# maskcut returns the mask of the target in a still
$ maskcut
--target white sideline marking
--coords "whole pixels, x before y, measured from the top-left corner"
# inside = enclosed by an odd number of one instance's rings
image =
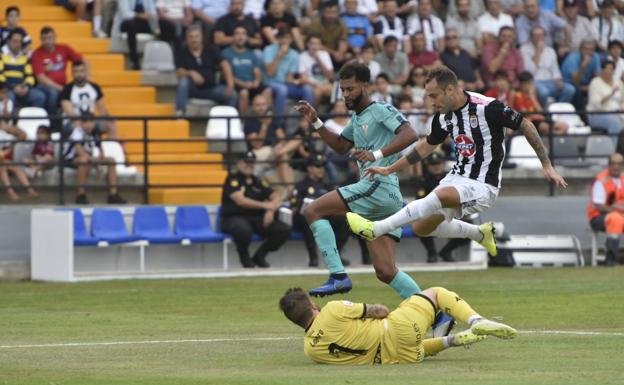
[[[31,348],[66,347],[110,346],[123,345],[158,344],[202,343],[235,342],[262,341],[271,341],[298,340],[302,338],[301,336],[290,336],[288,337],[267,337],[245,338],[224,338],[202,339],[161,340],[130,341],[94,342],[57,343],[43,344],[13,345],[0,345],[0,349]],[[546,330],[520,330],[520,334],[568,335],[585,336],[609,336],[624,337],[624,332],[607,332],[585,331]]]

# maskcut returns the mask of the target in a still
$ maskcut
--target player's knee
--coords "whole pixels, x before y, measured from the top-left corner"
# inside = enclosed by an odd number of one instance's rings
[[[308,224],[310,224],[319,219],[321,219],[320,218],[314,208],[314,204],[310,204],[304,211],[303,214]]]
[[[376,275],[379,280],[387,284],[389,284],[393,280],[396,275],[396,268],[393,267],[395,266],[389,267],[377,267],[376,265],[375,269]]]
[[[434,229],[429,228],[426,226],[416,223],[412,224],[412,229],[415,234],[420,237],[425,237],[429,235],[433,230]]]

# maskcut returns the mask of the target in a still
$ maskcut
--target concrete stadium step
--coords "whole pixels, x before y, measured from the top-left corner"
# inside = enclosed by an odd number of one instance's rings
[[[20,18],[22,22],[43,21],[52,21],[56,22],[61,21],[76,21],[76,16],[64,8],[59,6],[51,5],[41,5],[37,4],[35,5],[23,4],[23,0],[18,1],[13,1],[11,5],[18,5],[20,9]],[[2,17],[0,21],[4,21],[4,18],[6,6],[0,8],[2,11]],[[34,33],[29,32],[29,34],[34,35]]]
[[[176,119],[178,120],[156,120],[148,121],[148,137],[152,139],[182,139],[189,138],[190,132],[190,126],[187,120]],[[118,132],[120,137],[126,139],[143,139],[143,121],[137,120],[119,120],[117,123]],[[106,101],[111,100],[104,90]],[[119,98],[116,100],[124,100],[123,98]]]
[[[93,81],[97,83],[101,86],[139,86],[141,82],[141,71],[119,71],[91,71],[90,78]]]
[[[155,143],[150,143],[148,149],[150,155],[158,153],[163,154],[167,153],[170,154],[175,154],[179,153],[182,154],[206,152],[207,147],[205,142],[159,142]],[[127,154],[143,154],[143,143],[139,142],[132,142],[130,143],[125,143],[124,147]]]
[[[149,192],[149,200],[150,204],[173,204],[177,205],[186,204],[220,204],[221,202],[222,188],[212,187],[214,188],[152,188]]]
[[[57,42],[59,43],[70,44],[66,41],[69,39],[82,38],[91,38],[92,34],[92,28],[91,23],[72,21],[31,21],[21,23],[21,25],[31,36],[36,47],[40,45],[40,30],[45,26],[50,26],[55,30],[57,37]],[[109,40],[107,39],[91,39],[94,40]],[[73,47],[76,51],[81,52],[77,48]],[[61,9],[60,7],[54,7]]]
[[[173,116],[174,108],[172,104],[159,104],[155,103],[151,104],[148,103],[144,104],[113,104],[109,102],[107,104],[110,116],[144,116],[148,117],[155,116]]]
[[[69,45],[74,50],[83,54],[102,53],[109,53],[110,41],[109,39],[97,39],[89,37],[67,37],[69,38],[57,39],[60,43]],[[35,46],[39,46],[40,44],[38,37],[35,42]]]
[[[19,0],[19,2],[15,0],[0,0],[0,9],[3,11],[9,6],[17,5],[21,7],[26,6],[54,6],[54,0]],[[2,17],[4,17],[4,12],[2,12]]]
[[[211,184],[219,187],[222,186],[227,176],[227,171],[223,170],[210,170],[199,172],[192,170],[185,170],[184,166],[177,166],[179,170],[169,171],[162,171],[158,170],[152,171],[152,167],[150,167],[149,176],[149,184],[169,184],[174,185]]]
[[[141,103],[156,103],[156,87],[123,87],[107,86],[102,88],[106,102],[109,103],[109,102],[119,104],[115,102],[123,101],[125,103],[132,103],[136,104]]]
[[[121,54],[117,54],[104,53],[100,54],[85,54],[84,57],[87,62],[88,62],[91,73],[98,72],[123,71],[125,66],[125,57]]]
[[[150,162],[170,162],[173,164],[161,165],[150,165],[150,170],[159,170],[180,169],[182,166],[184,170],[190,169],[213,170],[223,170],[223,155],[219,153],[199,153],[177,154],[150,154],[149,159]],[[141,165],[144,161],[144,157],[142,153],[138,154],[128,154],[127,159],[131,163],[138,168],[142,169]],[[205,162],[207,163],[189,164],[175,164],[175,162]]]

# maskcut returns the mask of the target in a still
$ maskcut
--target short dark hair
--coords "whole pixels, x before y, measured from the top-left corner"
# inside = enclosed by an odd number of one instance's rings
[[[379,79],[383,79],[387,82],[389,82],[389,80],[390,80],[388,75],[387,74],[382,72],[378,74],[375,80]]]
[[[384,47],[393,42],[397,42],[398,44],[398,39],[397,37],[393,35],[389,35],[384,38],[383,45]]]
[[[307,36],[306,40],[306,44],[308,44],[312,39],[316,38],[322,41],[322,39],[320,35],[316,34],[311,34]]]
[[[279,308],[289,320],[305,329],[312,318],[311,302],[306,292],[300,288],[289,288],[279,301]]]
[[[5,16],[8,16],[11,12],[15,11],[19,14],[18,15],[21,13],[19,7],[15,6],[8,6],[5,11]]]
[[[6,41],[10,41],[14,35],[18,35],[23,41],[23,36],[21,32],[20,31],[16,29],[17,30],[13,30],[10,32],[9,33],[6,39]]]
[[[6,82],[0,82],[0,90],[3,90],[8,89],[8,86]]]
[[[508,25],[505,25],[500,28],[498,32],[498,36],[499,36],[506,30],[512,31],[512,32],[516,33],[515,29],[512,27]]]
[[[49,136],[51,133],[51,128],[49,126],[45,125],[39,125],[37,128],[37,132],[44,132],[48,134]]]
[[[614,69],[615,67],[615,62],[609,59],[602,61],[601,66],[602,69],[606,68],[606,66],[611,65]]]
[[[526,71],[524,71],[519,74],[518,74],[517,78],[519,82],[528,82],[533,81],[534,77],[533,76],[530,72]]]
[[[617,40],[612,40],[608,43],[608,47],[606,48],[610,49],[615,46],[619,46],[622,49],[624,49],[624,45],[621,41]]]
[[[325,0],[320,3],[319,10],[322,11],[323,11],[328,8],[334,7],[338,7],[339,5],[337,0]]]
[[[501,69],[498,69],[494,74],[494,79],[497,79],[502,78],[506,80],[508,80],[508,75],[506,71]]]
[[[45,26],[41,28],[40,33],[41,36],[46,35],[50,33],[54,33],[55,32],[53,28],[50,26]]]
[[[82,60],[78,60],[72,63],[72,69],[77,67],[86,65],[86,63]]]
[[[368,42],[366,43],[365,43],[363,47],[362,46],[361,51],[368,50],[370,49],[375,50],[375,46],[372,43]]]
[[[432,69],[428,72],[426,77],[425,84],[435,80],[440,88],[444,89],[449,85],[458,86],[458,80],[456,74],[446,66],[441,66]]]
[[[342,66],[339,72],[339,79],[343,80],[348,79],[355,77],[358,82],[362,82],[369,83],[371,78],[370,69],[365,64],[361,63],[356,60],[351,60]]]

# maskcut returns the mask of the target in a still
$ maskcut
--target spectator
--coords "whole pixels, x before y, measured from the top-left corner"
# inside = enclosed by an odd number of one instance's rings
[[[404,25],[402,19],[398,15],[398,6],[396,0],[385,0],[381,9],[381,12],[377,19],[377,21],[374,25],[374,31],[378,47],[381,51],[385,45],[386,38],[393,37],[402,51],[409,51],[409,37],[407,34],[407,30]]]
[[[533,113],[545,111],[543,107],[540,103],[533,76],[530,72],[524,71],[518,75],[519,87],[515,93],[513,102],[511,106],[513,109],[519,112],[525,113],[525,117],[531,121],[535,126],[540,134],[547,135],[550,131],[551,124],[546,119],[545,115]],[[563,130],[557,129],[554,133],[558,134],[565,133],[567,126],[558,125],[557,128],[564,128]]]
[[[121,21],[120,28],[122,32],[127,33],[127,41],[131,63],[134,70],[139,70],[140,68],[136,37],[138,33],[152,33],[162,40],[168,42],[173,45],[175,41],[175,26],[166,19],[158,18],[157,10],[154,0],[119,0],[118,7],[118,17]]]
[[[311,19],[316,12],[320,6],[319,1],[315,0],[285,0],[286,8],[295,18],[298,22],[301,27],[303,28],[307,27],[310,23]]]
[[[35,81],[30,60],[27,54],[22,51],[22,35],[17,31],[13,31],[8,35],[7,45],[2,51],[0,69],[0,82],[6,83],[8,87],[10,99],[21,107],[31,106],[38,107],[45,107],[46,101],[45,93],[39,89],[34,87]]]
[[[458,31],[452,28],[449,28],[445,37],[446,38],[445,49],[441,56],[442,63],[452,70],[457,76],[460,81],[463,82],[462,88],[472,91],[479,91],[483,89],[484,85],[476,62],[467,51],[462,48],[459,43],[460,40]]]
[[[255,156],[252,152],[248,152],[236,163],[236,172],[228,174],[223,187],[222,200],[221,227],[223,232],[232,235],[239,257],[241,264],[244,268],[251,268],[255,265],[262,268],[271,267],[266,260],[267,253],[278,250],[285,243],[289,236],[291,228],[277,219],[277,212],[281,202],[281,195],[274,191],[265,180],[260,179],[254,175]],[[265,239],[250,259],[249,247],[253,233],[262,235]]]
[[[494,81],[492,87],[487,90],[483,95],[494,98],[506,105],[513,105],[514,101],[515,94],[513,91],[512,86],[508,78],[507,73],[503,70],[498,70],[494,75]]]
[[[580,50],[582,41],[587,39],[594,40],[597,45],[598,41],[598,31],[587,17],[579,15],[579,8],[576,1],[564,0],[563,11],[567,27],[564,40],[558,50],[559,57],[563,58],[570,52],[576,52]]]
[[[90,81],[87,76],[87,68],[84,62],[79,61],[74,63],[72,70],[73,81],[66,85],[60,94],[60,101],[63,114],[70,117],[76,117],[87,114],[94,114],[97,112],[100,117],[105,117],[109,115],[104,99],[104,95],[99,85]],[[95,122],[98,133],[106,132],[111,139],[117,138],[117,128],[114,120],[103,120]]]
[[[390,90],[392,94],[399,94],[409,74],[409,67],[408,58],[406,54],[398,49],[398,39],[392,35],[385,38],[383,46],[383,51],[379,53],[375,56],[375,59],[380,65],[383,70],[388,76],[391,86]]]
[[[311,87],[303,83],[299,73],[299,53],[295,50],[291,48],[292,38],[290,31],[284,29],[280,29],[278,35],[278,42],[270,44],[264,48],[263,55],[263,59],[267,76],[265,80],[266,84],[270,86],[272,90],[275,109],[274,110],[275,114],[280,118],[284,115],[284,110],[287,97],[296,100],[303,99],[314,104],[314,97]]]
[[[347,27],[348,31],[347,42],[352,51],[357,54],[373,37],[373,28],[367,16],[363,14],[358,13],[358,0],[345,0],[344,3],[345,12],[340,16]]]
[[[186,46],[176,54],[176,74],[178,81],[176,96],[176,114],[181,115],[185,113],[189,97],[214,100],[221,104],[236,106],[237,102],[237,95],[235,90],[232,69],[217,47],[213,45],[204,46],[201,28],[196,25],[190,25],[186,31]],[[217,83],[216,76],[220,70],[222,78],[227,85]]]
[[[248,37],[246,44],[257,49],[262,46],[262,40],[258,23],[254,18],[243,13],[245,0],[231,0],[228,13],[220,18],[218,20],[214,29],[214,43],[222,48],[232,45],[234,38],[234,32],[237,27],[243,27],[247,33]]]
[[[62,6],[76,14],[78,21],[88,21],[87,11],[92,11],[93,15],[92,25],[93,27],[93,37],[102,38],[108,37],[106,35],[102,30],[102,25],[101,0],[55,0],[55,4]]]
[[[511,15],[514,19],[521,15],[524,11],[524,4],[523,0],[501,0],[502,11],[507,14]],[[540,1],[541,4],[544,1]],[[545,1],[551,1],[547,0]]]
[[[112,28],[118,6],[118,0],[102,0],[102,29],[104,33],[108,35],[112,35]]]
[[[32,42],[31,38],[28,34],[23,28],[19,26],[20,14],[20,9],[16,6],[8,6],[5,12],[6,26],[0,26],[0,49],[6,45],[8,38],[9,34],[13,31],[18,31],[22,36],[22,47],[25,51],[29,51],[29,47]]]
[[[256,95],[261,94],[270,99],[271,95],[271,90],[263,85],[262,78],[263,65],[257,54],[247,47],[249,38],[247,29],[243,25],[239,25],[234,30],[234,34],[230,46],[223,50],[222,55],[228,62],[232,68],[234,84],[239,96],[239,112],[242,116],[246,113],[250,102]]]
[[[469,53],[471,57],[478,58],[482,44],[482,33],[474,15],[470,12],[472,4],[483,4],[480,1],[460,0],[450,1],[450,4],[456,4],[457,15],[447,17],[446,24],[446,35],[448,35],[450,29],[454,29],[458,39],[459,47]],[[483,14],[480,11],[477,15]],[[448,41],[448,39],[445,43],[445,48]]]
[[[176,50],[182,45],[184,30],[187,27],[193,22],[193,14],[191,6],[191,0],[156,0],[156,4],[161,32],[162,30],[173,31],[173,33],[166,33],[163,37],[164,39],[169,38],[168,43],[171,44],[173,49]]]
[[[325,142],[323,141],[318,132],[310,127],[305,118],[301,117],[299,120],[297,129],[293,135],[298,141],[298,145],[292,155],[290,162],[294,170],[297,170],[306,173],[306,163],[309,157],[314,154],[326,154],[329,148]]]
[[[20,164],[11,164],[14,162],[13,153],[14,144],[16,140],[26,140],[26,134],[12,123],[12,118],[14,115],[14,104],[8,95],[8,89],[5,83],[0,83],[0,180],[6,188],[7,195],[11,201],[19,201],[20,197],[15,191],[11,184],[10,175],[13,174],[16,178],[27,190],[29,196],[34,197],[38,196],[37,192],[33,189]]]
[[[291,155],[300,144],[300,140],[287,140],[285,131],[282,125],[284,119],[274,119],[270,114],[269,107],[266,98],[261,95],[257,95],[252,102],[252,107],[253,115],[245,120],[244,129],[245,137],[248,144],[248,148],[253,152],[255,157],[261,164],[260,169],[256,170],[258,175],[262,175],[270,171],[277,169],[279,179],[278,182],[287,189],[292,189],[293,185],[293,171],[289,164]]]
[[[362,48],[359,57],[359,61],[367,65],[371,73],[371,79],[374,79],[381,71],[381,66],[375,59],[375,48],[373,44],[369,43]]]
[[[622,212],[622,207],[624,196],[624,179],[622,176],[622,166],[624,162],[624,157],[620,154],[616,152],[609,157],[608,167],[597,175],[592,183],[590,201],[587,207],[587,213],[590,226],[593,231],[601,231],[606,232],[607,236],[606,243],[606,254],[605,265],[610,266],[616,265],[619,252],[619,240],[624,228],[624,215]]]
[[[516,19],[516,30],[519,44],[524,44],[529,42],[531,32],[534,27],[539,26],[543,28],[545,35],[545,42],[548,47],[553,47],[556,37],[562,35],[566,26],[566,21],[549,11],[541,10],[537,0],[524,0],[525,12]]]
[[[486,0],[486,6],[487,12],[480,16],[477,21],[482,33],[485,45],[486,44],[493,42],[499,34],[502,27],[514,27],[514,23],[512,17],[508,14],[502,12],[501,0]]]
[[[602,70],[599,75],[593,78],[589,84],[588,95],[587,111],[596,112],[621,111],[624,106],[624,85],[620,79],[614,78],[614,72],[615,66],[612,61],[604,61],[602,64]],[[619,134],[622,129],[622,121],[617,113],[609,114],[595,114],[587,113],[588,123],[594,128],[602,128],[607,130],[609,135],[614,139]]]
[[[516,46],[516,35],[514,29],[510,27],[502,27],[499,32],[498,41],[491,42],[484,47],[481,62],[481,73],[483,81],[491,86],[493,79],[493,75],[500,69],[504,70],[507,74],[512,85],[516,82],[517,75],[524,70],[524,66],[522,56]]]
[[[432,9],[431,0],[419,0],[417,10],[417,14],[410,16],[407,20],[407,32],[409,36],[413,36],[417,32],[422,32],[426,43],[426,49],[429,51],[436,51],[441,52],[444,48],[444,39],[445,31],[444,24],[440,18],[432,14]]]
[[[319,148],[321,144],[326,146],[326,151],[324,151],[328,158],[326,165],[326,170],[330,184],[334,185],[338,184],[338,172],[340,171],[345,177],[345,179],[350,180],[355,178],[355,174],[357,167],[351,159],[349,153],[340,155],[325,145],[317,131],[314,131],[313,138],[318,137],[319,140],[314,142],[314,147],[317,153],[320,153]],[[343,129],[347,126],[350,121],[347,108],[343,99],[338,99],[333,105],[331,112],[333,117],[325,121],[325,127],[330,130],[337,133],[341,133]],[[306,120],[305,125],[306,129],[311,128]]]
[[[448,3],[448,7],[446,17],[446,23],[447,28],[451,26],[459,28],[457,24],[449,24],[449,20],[458,20],[464,17],[462,14],[468,18],[474,20],[478,17],[486,12],[485,7],[485,2],[481,1],[459,0],[449,0]],[[461,11],[460,8],[465,8]]]
[[[218,19],[226,15],[228,11],[230,0],[193,0],[191,5],[194,16],[201,23],[203,32],[204,32],[203,39],[204,41],[209,42],[213,41],[212,38],[212,32],[216,24]]]
[[[617,14],[613,0],[603,0],[599,8],[599,14],[592,19],[592,24],[598,33],[598,49],[606,52],[609,42],[615,40],[624,41],[624,22],[619,14]]]
[[[618,79],[624,82],[624,58],[622,58],[622,54],[624,50],[624,45],[618,39],[613,41],[609,42],[607,59],[613,61],[615,65],[614,76],[615,79]]]
[[[53,28],[45,25],[41,30],[40,34],[41,40],[41,46],[34,50],[31,57],[33,71],[38,84],[37,88],[42,90],[46,95],[46,109],[50,115],[56,115],[59,107],[59,95],[63,88],[67,82],[67,66],[70,61],[75,65],[83,60],[83,57],[69,46],[65,44],[56,44],[56,34]]]
[[[33,177],[38,178],[42,176],[44,172],[53,168],[56,164],[54,145],[51,141],[51,131],[49,126],[42,125],[37,128],[36,138],[36,142],[31,153],[31,157],[26,158],[23,160],[28,166],[28,171]]]
[[[571,102],[574,96],[575,90],[572,84],[564,82],[560,71],[555,50],[551,47],[546,45],[544,29],[540,26],[535,26],[531,31],[531,41],[526,43],[521,46],[520,50],[526,70],[532,74],[535,80],[535,85],[541,106],[548,106],[548,98],[551,97],[557,102],[563,102],[567,103]]]
[[[303,84],[309,85],[313,91],[316,105],[320,105],[323,100],[331,96],[334,76],[334,69],[330,55],[327,51],[323,50],[323,45],[319,36],[315,35],[309,35],[307,41],[307,50],[300,55],[299,64],[299,71]]]
[[[403,91],[404,95],[409,96],[411,100],[412,108],[419,109],[424,108],[426,95],[425,88],[426,71],[422,68],[418,67],[413,67],[410,72],[408,80],[406,85]]]
[[[97,171],[97,177],[100,178],[100,166],[107,166],[107,180],[109,192],[107,203],[112,204],[124,204],[128,202],[119,195],[117,187],[117,176],[115,159],[110,157],[106,157],[101,149],[101,134],[97,128],[93,114],[89,113],[84,113],[79,120],[74,120],[69,126],[70,130],[65,131],[69,134],[63,146],[63,158],[66,167],[77,168],[77,175],[78,181],[77,194],[75,202],[78,204],[90,204],[86,194],[86,183],[91,170],[95,167]],[[97,146],[99,153],[96,158],[94,151]]]
[[[561,65],[561,71],[564,81],[575,86],[575,95],[573,101],[574,106],[581,111],[586,105],[588,86],[590,82],[600,71],[600,58],[599,54],[595,52],[595,44],[593,40],[589,39],[583,41],[579,52],[573,52],[567,55]]]
[[[277,44],[279,39],[279,32],[283,30],[289,31],[292,40],[294,40],[297,50],[301,52],[305,49],[301,32],[296,19],[291,13],[287,11],[284,0],[267,0],[266,5],[266,13],[260,20],[261,31],[265,48],[271,44]]]
[[[308,36],[315,35],[319,37],[322,43],[322,49],[328,52],[331,56],[334,65],[338,68],[348,59],[347,55],[348,47],[347,41],[348,33],[348,28],[342,20],[339,15],[338,5],[337,0],[328,0],[321,4],[320,14],[312,19],[310,26],[307,30]]]
[[[415,32],[412,37],[412,51],[409,53],[408,58],[410,65],[424,68],[428,70],[441,65],[440,56],[437,51],[427,50],[425,35],[423,32]]]
[[[379,7],[376,0],[355,0],[357,7],[355,13],[366,16],[371,21],[375,19],[379,10]],[[348,0],[339,0],[339,3],[341,12],[347,12],[347,4]]]
[[[370,97],[372,102],[384,102],[393,105],[393,97],[389,90],[389,80],[388,75],[382,72],[376,77],[374,85],[374,91]]]
[[[307,207],[308,202],[320,197],[333,189],[324,181],[326,160],[325,156],[321,154],[311,154],[306,162],[306,168],[307,174],[305,178],[295,186],[290,199],[290,206],[293,211],[293,229],[303,233],[305,243],[309,258],[308,267],[318,267],[318,256],[316,244],[311,230],[303,214],[303,210]],[[336,217],[330,217],[329,220],[336,236],[336,242],[339,252],[348,240],[349,236],[349,232],[345,220],[340,220]]]

